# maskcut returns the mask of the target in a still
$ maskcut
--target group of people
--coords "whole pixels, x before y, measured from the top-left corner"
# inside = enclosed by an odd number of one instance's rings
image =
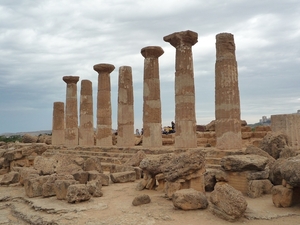
[[[163,128],[162,129],[162,134],[168,134],[175,133],[175,124],[173,120],[171,123],[171,126],[170,126]],[[143,129],[142,127],[140,132],[139,129],[136,129],[136,135],[138,136],[143,135]]]

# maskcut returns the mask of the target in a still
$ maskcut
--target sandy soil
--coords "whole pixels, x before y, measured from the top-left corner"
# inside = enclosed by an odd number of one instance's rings
[[[294,225],[300,224],[300,205],[289,208],[277,208],[273,205],[271,196],[267,195],[256,199],[246,198],[248,206],[245,217],[233,223],[225,221],[214,216],[209,209],[201,210],[182,211],[174,208],[172,202],[166,199],[162,192],[151,190],[136,191],[135,187],[138,181],[134,183],[116,184],[102,187],[104,196],[99,198],[93,198],[89,201],[76,204],[69,204],[64,201],[57,200],[55,197],[47,198],[26,198],[23,187],[0,187],[0,224],[71,224],[100,225],[165,225],[169,224],[176,225],[219,225],[234,224],[257,225],[279,225],[283,224]],[[151,199],[151,203],[139,206],[133,206],[132,201],[134,197],[141,194],[148,194]]]

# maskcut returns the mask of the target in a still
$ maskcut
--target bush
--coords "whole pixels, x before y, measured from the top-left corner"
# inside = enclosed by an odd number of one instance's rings
[[[13,135],[8,137],[4,136],[0,136],[0,141],[6,142],[6,143],[10,142],[14,142],[17,141],[21,142],[22,138],[22,136],[20,135]]]

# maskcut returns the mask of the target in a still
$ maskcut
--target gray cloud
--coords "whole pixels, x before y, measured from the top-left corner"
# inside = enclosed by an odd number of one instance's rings
[[[163,40],[164,36],[174,32],[190,29],[199,33],[198,42],[193,48],[196,94],[197,124],[205,124],[214,119],[214,75],[215,53],[215,34],[222,32],[229,32],[235,34],[236,52],[239,69],[239,82],[241,101],[242,118],[253,124],[263,115],[294,113],[298,108],[300,100],[299,79],[300,49],[298,41],[300,36],[299,14],[300,4],[295,0],[281,1],[277,0],[257,1],[235,0],[223,2],[212,0],[208,2],[196,0],[178,1],[137,0],[87,1],[52,1],[48,0],[32,1],[2,0],[0,4],[0,97],[0,133],[22,131],[51,129],[53,101],[65,101],[65,84],[61,78],[66,75],[78,75],[82,79],[90,79],[93,83],[94,105],[96,105],[97,83],[97,74],[93,69],[93,65],[99,63],[112,63],[117,68],[111,73],[113,118],[113,125],[116,129],[117,91],[118,68],[123,65],[132,66],[133,71],[135,102],[135,123],[137,128],[142,127],[143,59],[140,53],[141,48],[151,45],[159,45],[166,51],[160,58],[160,67],[163,125],[168,125],[174,118],[174,87],[175,49]],[[81,90],[79,81],[77,90]]]

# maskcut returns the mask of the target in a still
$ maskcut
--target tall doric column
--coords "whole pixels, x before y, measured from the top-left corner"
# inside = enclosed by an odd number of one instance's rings
[[[145,59],[144,60],[144,78],[143,101],[143,147],[157,147],[162,146],[162,134],[161,130],[162,126],[161,121],[161,109],[160,90],[159,67],[159,63],[158,59],[164,52],[162,48],[158,46],[149,46],[141,49],[141,53]]]
[[[94,66],[94,70],[98,72],[98,82],[97,105],[97,124],[96,145],[99,146],[112,146],[112,125],[111,94],[110,73],[115,69],[114,65],[108,64],[98,64]]]
[[[242,148],[240,113],[240,102],[238,82],[238,75],[237,64],[235,54],[235,49],[234,36],[229,33],[221,33],[216,36],[216,53],[215,76],[215,113],[216,119],[215,123],[216,139],[216,148],[221,149],[238,149]]]
[[[132,71],[131,67],[127,66],[122,66],[119,68],[119,72],[118,95],[118,130],[117,145],[121,147],[124,146],[135,146],[134,129],[134,103],[133,92],[132,75]]]
[[[94,136],[93,115],[93,107],[92,86],[92,82],[88,80],[82,80],[81,83],[80,107],[80,116],[79,137],[79,145],[93,146],[94,144]]]
[[[198,34],[192,31],[187,30],[182,32],[177,32],[164,37],[164,41],[169,42],[172,46],[176,48],[175,79],[175,131],[176,129],[175,138],[175,147],[184,147],[193,148],[197,147],[196,126],[195,101],[194,75],[192,49],[192,46],[196,44],[198,40]]]
[[[53,107],[53,111],[52,130],[52,145],[61,145],[65,144],[65,128],[64,109],[64,103],[62,102],[54,102]]]
[[[78,121],[77,90],[77,82],[79,81],[79,77],[77,76],[64,76],[63,79],[67,84],[66,95],[66,100],[65,121],[66,125],[65,134],[65,144],[71,146],[79,145],[78,144]]]

